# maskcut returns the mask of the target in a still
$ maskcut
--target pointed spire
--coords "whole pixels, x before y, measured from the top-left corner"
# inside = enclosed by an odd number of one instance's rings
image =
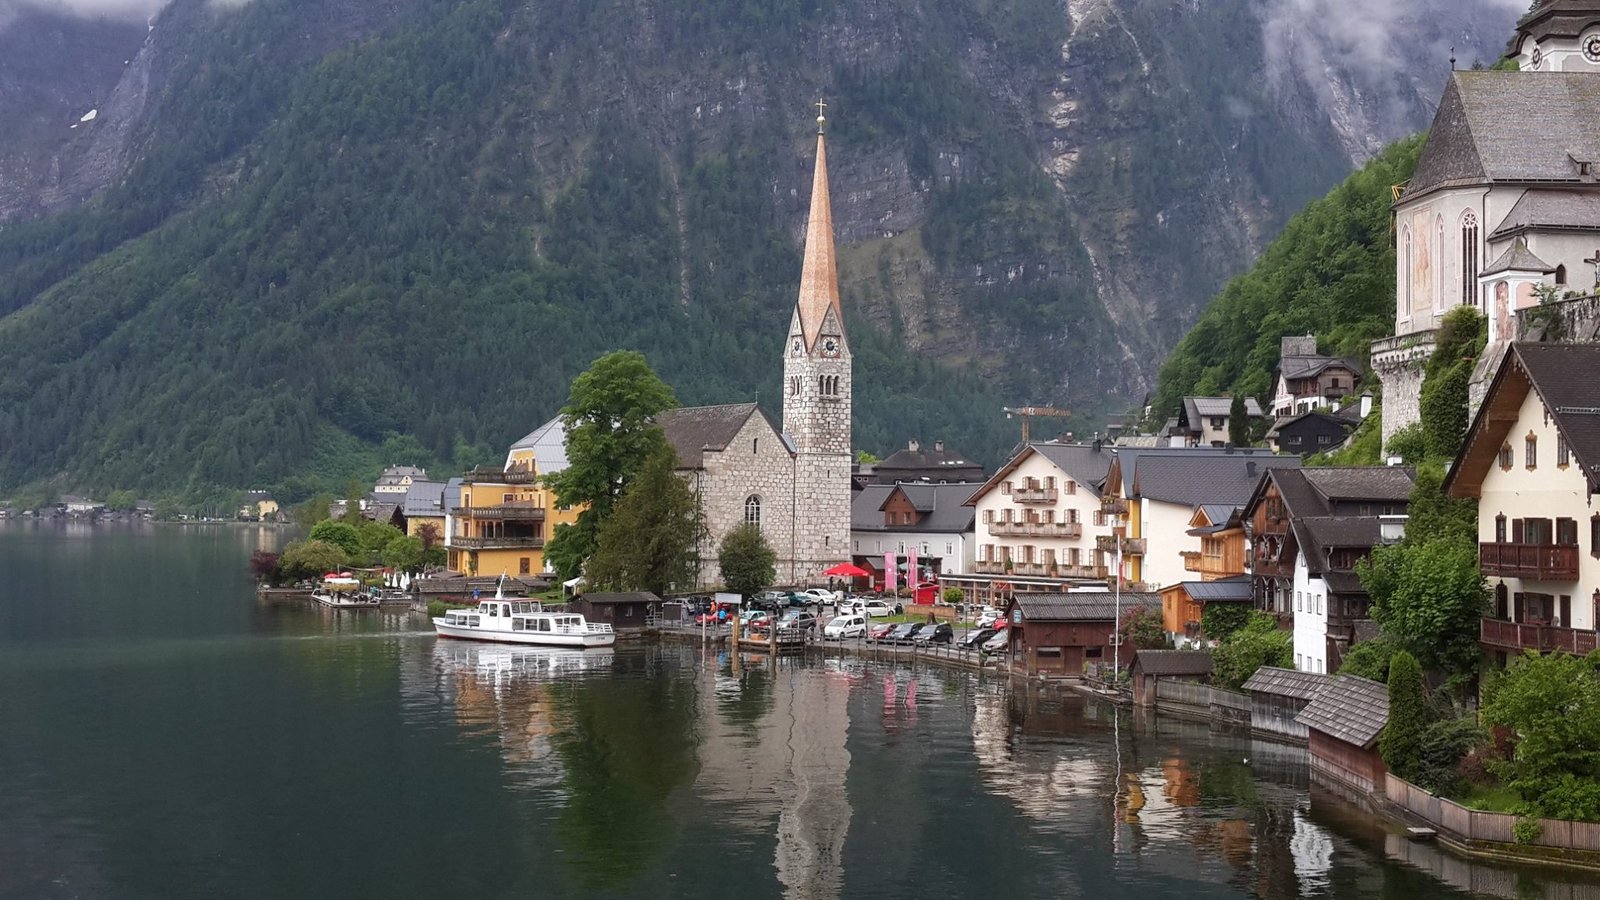
[[[808,351],[814,346],[827,313],[832,308],[842,328],[843,317],[839,307],[839,296],[825,151],[825,137],[822,131],[824,121],[819,100],[817,152],[797,307],[803,337]]]

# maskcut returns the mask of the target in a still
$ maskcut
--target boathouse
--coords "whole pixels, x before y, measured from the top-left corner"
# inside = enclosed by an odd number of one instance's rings
[[[1134,661],[1130,669],[1134,701],[1137,706],[1154,706],[1158,699],[1158,685],[1161,681],[1200,683],[1208,680],[1212,671],[1212,655],[1209,651],[1193,650],[1153,650],[1141,649],[1136,652]]]
[[[1063,594],[1018,594],[1006,605],[1009,624],[1008,663],[1013,673],[1081,675],[1089,663],[1111,663],[1115,657],[1113,639],[1116,629],[1117,598],[1110,591],[1077,591]],[[1160,609],[1159,594],[1124,591],[1120,597],[1121,613],[1125,615],[1134,608]],[[1122,664],[1131,664],[1135,649],[1130,641],[1123,641],[1120,653]]]
[[[639,591],[635,592],[588,592],[574,599],[568,607],[571,611],[581,613],[588,622],[610,624],[616,632],[639,631],[658,620],[663,602],[661,598],[652,592]]]
[[[1307,727],[1296,718],[1326,686],[1332,676],[1263,665],[1244,683],[1243,688],[1251,697],[1251,728],[1255,733],[1283,740],[1306,743],[1308,739]]]
[[[1382,683],[1350,675],[1338,675],[1331,677],[1326,686],[1297,716],[1297,721],[1307,727],[1310,765],[1313,782],[1339,788],[1354,788],[1360,795],[1383,794],[1386,771],[1377,743],[1388,717],[1388,688]]]

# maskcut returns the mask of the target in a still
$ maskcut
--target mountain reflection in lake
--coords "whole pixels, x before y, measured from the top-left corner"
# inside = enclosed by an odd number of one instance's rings
[[[1308,786],[1302,750],[1214,732],[1205,724],[1119,712],[1079,697],[1009,689],[991,678],[853,659],[735,659],[719,649],[669,643],[581,652],[437,641],[423,618],[408,613],[316,610],[305,604],[257,602],[245,574],[250,551],[276,546],[282,530],[220,527],[53,530],[0,525],[0,670],[7,682],[0,713],[0,897],[892,897],[1458,897],[1595,897],[1585,878],[1464,863],[1433,848],[1395,840],[1357,810]]]

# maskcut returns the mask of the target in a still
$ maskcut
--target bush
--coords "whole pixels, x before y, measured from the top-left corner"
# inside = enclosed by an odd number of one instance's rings
[[[1203,610],[1201,624],[1202,632],[1207,639],[1219,641],[1226,640],[1248,623],[1254,610],[1248,603],[1207,603]]]
[[[1355,644],[1345,656],[1338,673],[1353,675],[1384,683],[1388,683],[1391,660],[1396,651],[1393,643],[1383,636]]]
[[[349,559],[359,558],[362,551],[362,542],[357,528],[349,523],[332,520],[326,520],[316,524],[311,530],[309,537],[310,541],[328,543],[339,547]]]
[[[1519,844],[1533,844],[1542,836],[1542,824],[1537,817],[1525,815],[1518,818],[1514,824],[1513,831],[1515,841]]]
[[[942,596],[943,601],[948,604],[959,604],[965,601],[965,592],[959,588],[952,587],[944,589]]]
[[[1458,718],[1447,718],[1431,722],[1422,733],[1418,756],[1419,760],[1416,784],[1435,793],[1448,796],[1457,794],[1466,787],[1470,773],[1482,771],[1481,763],[1474,767],[1464,765],[1465,760],[1478,758],[1469,752],[1485,740],[1485,732],[1470,715]]]
[[[1293,668],[1293,650],[1292,633],[1278,628],[1275,616],[1253,610],[1245,625],[1218,646],[1213,657],[1213,676],[1220,685],[1236,691],[1262,666]]]
[[[1143,607],[1135,607],[1124,614],[1119,632],[1125,640],[1130,640],[1136,649],[1166,649],[1171,647],[1171,642],[1164,629],[1162,615],[1159,610]]]

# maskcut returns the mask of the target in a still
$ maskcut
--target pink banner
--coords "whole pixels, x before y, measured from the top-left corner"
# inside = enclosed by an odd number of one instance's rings
[[[896,555],[893,551],[885,553],[885,577],[884,590],[887,592],[892,592],[896,590],[898,586],[896,565],[897,561]]]
[[[921,584],[921,579],[918,567],[918,557],[916,547],[909,548],[908,557],[908,565],[907,586],[914,589]]]

